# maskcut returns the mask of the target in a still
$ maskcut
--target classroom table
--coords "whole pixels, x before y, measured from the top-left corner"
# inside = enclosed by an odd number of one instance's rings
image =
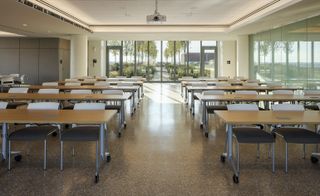
[[[120,113],[119,130],[118,134],[121,135],[121,130],[125,125],[126,127],[125,114],[125,106],[124,102],[129,99],[130,99],[131,95],[131,94],[126,93],[122,95],[117,95],[95,94],[68,94],[63,93],[55,94],[47,94],[29,93],[23,94],[25,93],[0,93],[0,100],[15,100],[22,101],[20,100],[37,101],[45,100],[58,101],[60,102],[65,101],[75,100],[78,101],[105,101],[103,102],[110,101],[119,101],[121,104],[121,108],[119,112]]]
[[[127,83],[129,84],[138,85],[140,87],[138,91],[138,96],[139,100],[143,97],[144,93],[144,90],[143,86],[144,82],[139,80],[133,81],[135,80],[129,81],[115,81],[111,80],[109,81],[104,81],[112,85],[118,85],[119,83],[123,84]],[[83,86],[88,86],[93,85],[102,80],[92,81],[82,81],[80,80],[76,82],[68,81],[57,81],[58,85],[65,85],[67,83],[80,83],[82,87]]]
[[[194,80],[196,81],[181,81],[181,96],[183,96],[183,93],[187,86],[192,86],[194,84],[199,84],[204,83],[208,85],[209,86],[217,86],[215,85],[221,81],[216,80],[208,81],[198,81]],[[242,81],[230,81],[228,82],[228,81],[226,82],[233,86],[243,86],[244,82]],[[265,85],[268,83],[264,82],[259,82],[258,85]]]
[[[207,102],[225,102],[229,103],[236,102],[258,102],[263,101],[265,109],[269,109],[269,103],[272,102],[290,102],[311,101],[320,102],[320,95],[316,96],[317,95],[312,95],[308,96],[304,95],[272,95],[268,94],[248,95],[227,94],[221,95],[204,95],[201,93],[196,93],[195,95],[202,103],[202,116],[200,124],[200,126],[202,125],[205,131],[205,134],[207,137],[208,133],[207,127],[208,125],[208,114],[207,116],[206,108]]]
[[[201,87],[187,86],[186,89],[186,95],[187,99],[186,100],[186,104],[188,101],[188,93],[190,90],[191,97],[190,110],[194,116],[194,93],[196,92],[200,92],[210,90],[221,90],[231,92],[243,90],[249,90],[253,91],[264,92],[267,94],[271,91],[276,90],[301,90],[304,88],[300,87],[294,87],[274,86],[271,87],[267,86],[207,86]]]
[[[58,86],[52,86],[32,85],[26,86],[28,85],[24,86],[30,89],[29,90],[33,91],[41,89],[58,89],[61,91],[81,90],[90,90],[94,91],[111,90],[122,90],[125,92],[130,92],[132,95],[131,111],[131,115],[133,115],[136,108],[135,94],[139,89],[140,87],[135,85],[133,86],[95,86],[91,85],[81,86],[66,86],[62,85]]]
[[[287,112],[279,111],[216,111],[215,113],[220,119],[226,123],[227,141],[227,152],[224,152],[221,156],[226,158],[231,165],[234,173],[233,179],[238,179],[239,175],[236,170],[233,159],[232,153],[233,131],[232,129],[234,125],[262,124],[272,124],[270,125],[283,124],[290,125],[303,124],[316,125],[320,123],[320,112],[318,111]]]
[[[98,110],[94,111],[90,110],[38,110],[16,109],[8,109],[6,110],[0,110],[0,122],[2,125],[2,155],[5,160],[8,156],[7,145],[8,133],[7,128],[7,124],[12,123],[18,123],[25,124],[29,123],[40,124],[77,124],[96,125],[96,124],[100,126],[100,155],[102,159],[105,159],[106,154],[108,156],[107,130],[105,130],[105,123],[106,125],[117,112],[113,110]],[[105,153],[105,146],[107,146],[107,153]]]

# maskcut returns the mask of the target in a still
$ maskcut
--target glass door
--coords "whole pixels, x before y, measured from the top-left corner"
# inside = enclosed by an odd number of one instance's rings
[[[106,50],[107,56],[107,76],[109,77],[113,77],[122,76],[123,74],[123,56],[122,47],[120,46],[107,46],[107,52]]]
[[[213,78],[217,77],[217,60],[216,47],[208,46],[202,46],[201,49],[201,66],[200,75],[203,76]]]

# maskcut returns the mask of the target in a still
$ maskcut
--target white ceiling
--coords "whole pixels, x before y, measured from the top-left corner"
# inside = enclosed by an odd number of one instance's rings
[[[157,40],[161,39],[172,40],[184,40],[188,39],[193,40],[235,40],[237,35],[254,33],[304,19],[315,15],[319,15],[320,5],[320,0],[192,0],[159,0],[159,10],[161,14],[167,15],[168,22],[160,25],[152,25],[146,24],[145,19],[146,15],[153,13],[154,7],[154,0],[28,0],[41,5],[46,6],[51,10],[55,10],[71,20],[77,18],[79,22],[93,31],[93,34],[84,30],[21,4],[14,0],[0,0],[0,30],[27,36],[37,37],[41,36],[48,37],[59,37],[68,38],[74,34],[87,34],[90,39],[116,39]],[[273,4],[262,9],[261,6],[273,1]],[[22,25],[27,23],[27,27]]]
[[[225,25],[230,24],[243,16],[248,14],[275,0],[158,0],[158,11],[162,14],[167,16],[167,25],[191,25],[198,24]],[[153,14],[155,5],[154,0],[43,0],[46,2],[80,19],[86,23],[92,25],[142,25],[146,24],[146,15]]]

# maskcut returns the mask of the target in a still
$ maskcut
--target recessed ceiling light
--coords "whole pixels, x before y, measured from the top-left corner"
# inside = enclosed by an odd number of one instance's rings
[[[27,27],[28,25],[29,24],[24,24],[26,23],[22,24],[23,27]]]

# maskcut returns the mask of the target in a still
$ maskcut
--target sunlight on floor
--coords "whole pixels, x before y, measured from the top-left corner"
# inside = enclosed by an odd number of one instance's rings
[[[179,93],[180,92],[179,89],[180,88],[179,84],[163,84],[147,83],[145,84],[144,85],[144,94],[153,101],[157,103],[167,103],[178,104],[183,103],[183,99]]]

